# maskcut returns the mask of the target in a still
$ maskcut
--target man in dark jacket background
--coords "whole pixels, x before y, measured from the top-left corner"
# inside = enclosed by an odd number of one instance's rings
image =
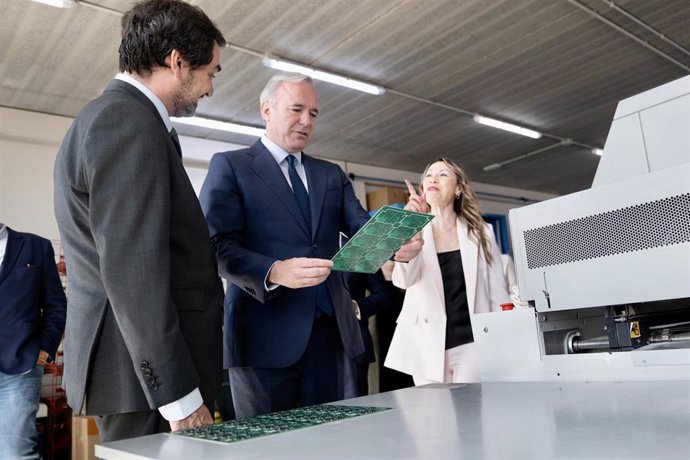
[[[16,232],[0,222],[0,459],[39,458],[36,422],[44,364],[54,361],[65,326],[66,298],[57,270],[53,249],[49,240],[29,233]]]

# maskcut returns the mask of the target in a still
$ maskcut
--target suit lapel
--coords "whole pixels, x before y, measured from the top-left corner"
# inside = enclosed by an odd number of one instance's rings
[[[285,206],[289,212],[298,222],[308,235],[308,229],[292,190],[286,180],[280,167],[270,153],[263,145],[261,141],[257,141],[251,148],[247,154],[254,158],[249,164],[252,169],[266,186],[275,193],[277,197]],[[312,221],[312,227],[314,227],[314,221]],[[311,191],[311,184],[309,184],[310,189]]]
[[[326,193],[327,177],[328,171],[310,157],[302,153],[302,159],[306,174],[309,193],[312,227],[312,232],[314,236],[317,230]]]
[[[470,313],[475,313],[475,303],[478,265],[477,266],[478,246],[473,240],[469,238],[466,225],[462,220],[458,219],[457,224],[458,239],[459,241],[464,274],[466,282],[466,288],[468,304],[470,309]]]
[[[22,235],[19,235],[8,227],[7,226],[8,233],[6,250],[2,265],[0,268],[0,283],[2,283],[12,270],[21,251],[24,243],[24,239]]]

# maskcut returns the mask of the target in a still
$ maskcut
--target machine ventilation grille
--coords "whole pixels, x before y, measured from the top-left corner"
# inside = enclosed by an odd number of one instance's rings
[[[683,243],[690,242],[690,193],[653,201],[529,230],[523,232],[529,269],[568,263]]]

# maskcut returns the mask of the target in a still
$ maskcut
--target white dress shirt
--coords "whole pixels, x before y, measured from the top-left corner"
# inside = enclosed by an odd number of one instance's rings
[[[8,233],[7,228],[4,224],[0,223],[0,268],[2,265],[6,251],[7,242],[8,238]]]
[[[290,154],[280,146],[263,135],[261,139],[262,144],[266,147],[280,167],[282,172],[291,188],[293,187],[290,179],[288,170],[289,166],[287,158]],[[309,192],[305,169],[302,160],[302,151],[293,153],[292,153],[296,158],[295,168],[302,181],[307,193]]]

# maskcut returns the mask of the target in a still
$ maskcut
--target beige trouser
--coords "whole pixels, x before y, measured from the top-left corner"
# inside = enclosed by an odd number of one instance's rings
[[[441,382],[430,380],[420,375],[413,375],[414,382],[416,386],[434,383],[480,383],[480,370],[475,343],[471,342],[445,351],[444,381]]]

